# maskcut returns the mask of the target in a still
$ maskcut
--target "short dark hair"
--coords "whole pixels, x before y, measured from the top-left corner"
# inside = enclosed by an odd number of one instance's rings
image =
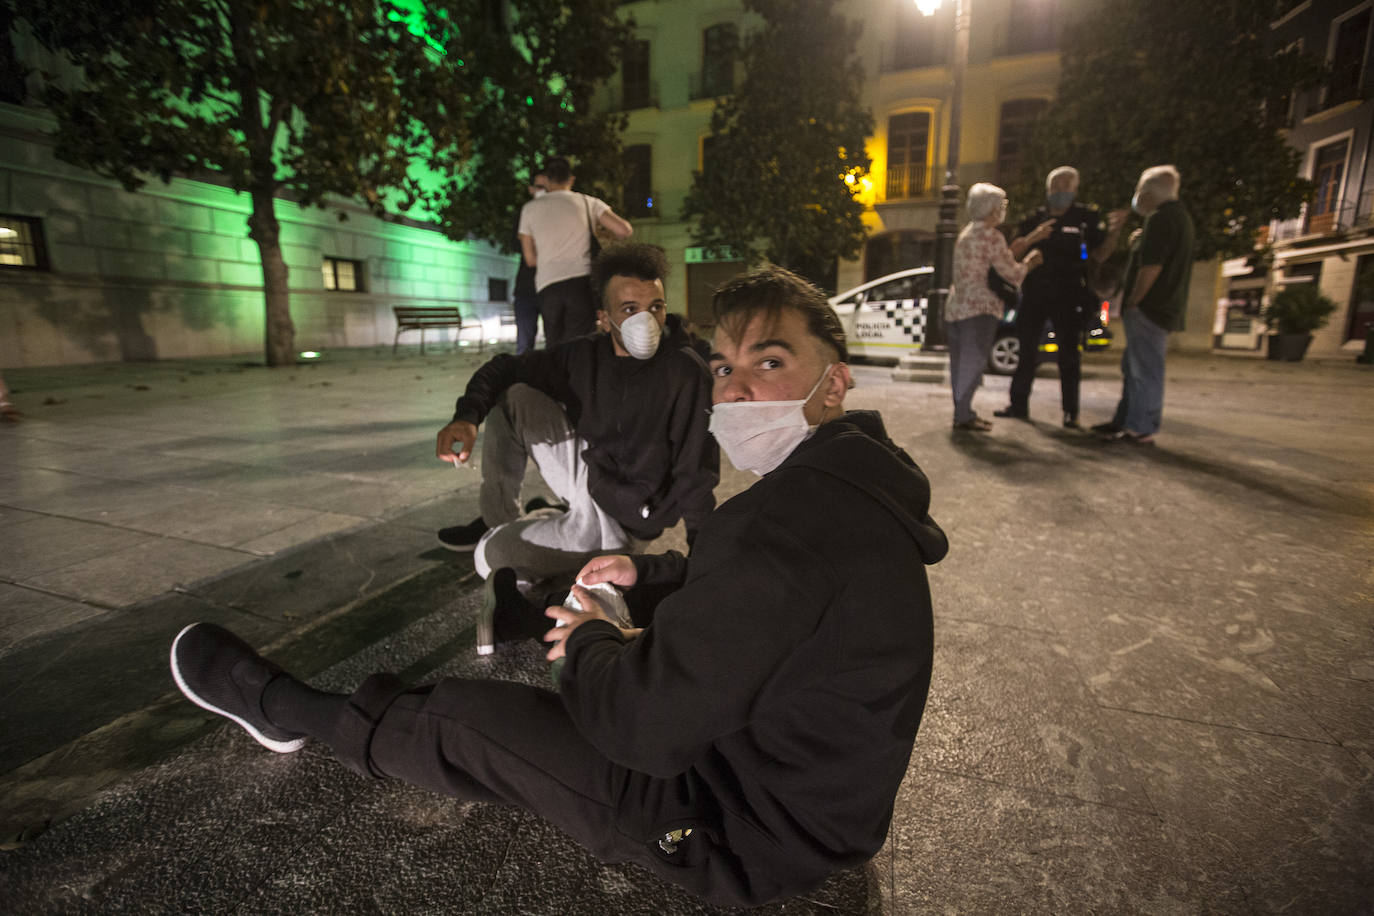
[[[605,308],[605,292],[611,278],[617,276],[626,276],[647,281],[666,279],[668,271],[668,262],[663,249],[655,245],[639,242],[622,242],[609,245],[602,249],[592,266],[592,281],[598,308]]]
[[[566,157],[556,156],[546,160],[542,168],[535,174],[543,174],[556,184],[565,184],[571,179],[573,174],[569,161]]]
[[[834,351],[840,362],[847,362],[849,358],[843,325],[824,295],[817,287],[785,268],[770,265],[738,276],[719,287],[713,297],[713,309],[717,325],[730,337],[737,339],[756,316],[763,315],[770,324],[778,321],[783,309],[792,309],[803,315],[809,333]]]

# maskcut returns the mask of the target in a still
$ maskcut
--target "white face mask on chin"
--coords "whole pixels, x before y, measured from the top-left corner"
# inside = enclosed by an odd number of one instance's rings
[[[827,366],[807,396],[799,400],[722,402],[713,406],[708,428],[734,466],[762,476],[779,466],[793,450],[810,436],[814,429],[806,420],[804,407],[828,376],[833,363]]]
[[[662,332],[662,326],[654,315],[647,311],[641,311],[629,316],[616,327],[616,332],[622,345],[630,356],[639,360],[647,360],[655,354],[658,348]]]

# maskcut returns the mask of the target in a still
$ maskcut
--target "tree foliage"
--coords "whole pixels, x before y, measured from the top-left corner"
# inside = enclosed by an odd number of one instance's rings
[[[1320,67],[1296,50],[1274,51],[1265,44],[1277,6],[1272,0],[1230,0],[1204,4],[1193,0],[1106,0],[1065,32],[1058,96],[1038,123],[1026,157],[1027,168],[1012,198],[1039,201],[1044,195],[1044,177],[1055,165],[1072,164],[1081,171],[1083,196],[1111,208],[1126,205],[1142,169],[1169,162],[1182,174],[1181,200],[1195,221],[1198,259],[1241,255],[1253,249],[1257,232],[1273,219],[1295,216],[1311,187],[1298,176],[1300,154],[1287,145],[1280,129],[1287,112],[1286,95],[1296,87],[1310,86],[1320,75]]]
[[[514,214],[528,198],[525,188],[533,170],[549,155],[564,155],[573,160],[580,188],[614,186],[620,177],[619,136],[624,127],[624,115],[593,113],[590,102],[596,86],[614,73],[630,28],[617,17],[618,0],[582,0],[572,5],[560,0],[522,0],[509,6],[489,0],[488,6],[503,10],[499,26],[470,34],[463,42],[463,53],[483,76],[480,89],[472,94],[466,115],[472,153],[461,165],[438,210],[445,232],[455,239],[474,236],[514,250]]]
[[[615,64],[588,53],[587,27],[604,26],[613,0],[589,0],[578,7],[595,8],[597,14],[576,18],[552,0],[526,0],[515,14],[500,0],[68,0],[0,0],[64,66],[42,74],[42,101],[57,116],[56,155],[136,189],[152,178],[191,177],[222,181],[253,199],[248,234],[258,243],[263,259],[268,364],[280,365],[294,361],[294,336],[275,205],[278,196],[321,207],[332,197],[360,201],[377,214],[443,212],[447,234],[508,242],[516,183],[509,177],[483,185],[480,163],[491,159],[486,132],[509,134],[527,156],[606,139],[581,123],[589,83]],[[571,32],[582,41],[559,44]]]
[[[744,76],[737,92],[718,101],[711,120],[711,152],[694,179],[683,208],[683,218],[691,222],[694,242],[712,249],[730,248],[751,264],[762,258],[797,271],[824,285],[830,285],[835,258],[857,256],[865,236],[858,190],[870,164],[864,141],[873,130],[873,117],[860,103],[863,72],[855,52],[860,27],[837,15],[834,0],[745,0],[745,8],[761,16],[765,25],[746,36],[741,52]]]

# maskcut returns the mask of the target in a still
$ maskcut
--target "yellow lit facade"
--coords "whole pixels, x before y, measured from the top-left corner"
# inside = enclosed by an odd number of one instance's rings
[[[716,92],[729,92],[734,82],[722,76],[718,36],[732,29],[741,39],[760,23],[736,2],[700,3],[693,0],[640,0],[622,5],[625,15],[634,19],[639,47],[597,100],[605,108],[627,111],[629,121],[623,144],[649,169],[636,177],[624,200],[611,202],[635,223],[637,238],[664,246],[675,269],[668,292],[674,309],[701,317],[712,286],[741,269],[738,263],[711,261],[691,244],[687,225],[677,217],[704,152]],[[857,50],[864,67],[863,99],[874,117],[875,130],[866,147],[873,164],[870,173],[837,176],[859,190],[870,235],[861,258],[839,264],[837,284],[841,290],[901,268],[932,263],[937,213],[949,135],[954,0],[945,0],[932,17],[923,16],[914,0],[846,0],[838,7],[846,18],[863,24]],[[1020,166],[1018,156],[1028,125],[1052,99],[1059,76],[1058,43],[1064,24],[1095,0],[964,0],[971,5],[969,63],[963,87],[958,182],[962,189],[979,180],[1005,184]],[[645,189],[652,191],[653,208],[642,205]],[[732,80],[743,75],[736,63]]]

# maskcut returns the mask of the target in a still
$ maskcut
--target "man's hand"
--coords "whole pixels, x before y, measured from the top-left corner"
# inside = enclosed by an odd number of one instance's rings
[[[576,576],[576,581],[588,585],[603,583],[610,583],[622,589],[631,587],[637,583],[637,570],[629,556],[623,555],[608,555],[594,558],[585,565]]]
[[[1039,266],[1043,261],[1043,252],[1039,249],[1034,249],[1024,258],[1022,262],[1028,269],[1032,270]]]
[[[1033,245],[1047,238],[1051,235],[1056,224],[1056,220],[1051,219],[1043,222],[1039,225],[1026,237],[1028,245]]]
[[[592,592],[578,585],[573,585],[572,592],[584,610],[575,611],[563,606],[552,606],[547,608],[545,614],[554,620],[563,624],[548,631],[543,637],[544,641],[554,644],[545,656],[551,662],[566,656],[565,647],[568,636],[581,624],[591,620],[602,620],[617,626],[621,633],[632,639],[642,631],[637,628],[621,628],[606,614],[600,601]],[[605,559],[623,559],[621,558],[601,558]]]
[[[1127,209],[1116,209],[1109,212],[1106,220],[1108,232],[1114,233],[1119,231],[1131,211]]]
[[[436,455],[439,459],[456,465],[467,462],[471,454],[477,435],[477,426],[467,421],[456,420],[443,427],[437,434]]]

